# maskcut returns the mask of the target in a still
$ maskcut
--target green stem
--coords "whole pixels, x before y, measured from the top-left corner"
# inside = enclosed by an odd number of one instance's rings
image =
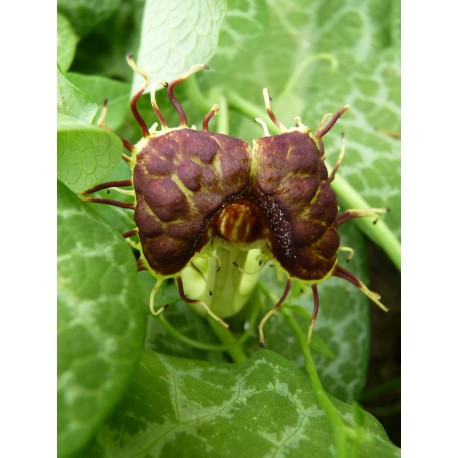
[[[296,336],[298,340],[304,357],[306,369],[311,383],[312,388],[322,408],[327,415],[334,434],[336,450],[338,458],[343,458],[347,456],[346,443],[346,426],[339,413],[324,389],[319,378],[311,353],[307,340],[300,326],[290,312],[286,309],[282,309],[282,312]]]
[[[219,111],[217,115],[217,132],[222,134],[229,135],[229,112],[228,105],[226,97],[221,93],[218,99],[218,103]]]
[[[231,357],[234,362],[242,362],[247,360],[247,357],[241,346],[239,346],[237,340],[232,332],[222,326],[213,319],[209,318],[208,321],[214,332],[223,344],[228,347],[227,351]]]
[[[200,342],[185,335],[175,329],[175,327],[170,324],[163,314],[158,315],[160,323],[171,336],[187,345],[201,350],[210,351],[227,351],[237,346],[241,348],[244,343],[251,335],[254,330],[259,310],[255,310],[251,315],[248,326],[241,336],[236,340],[226,345],[220,345]],[[214,320],[209,321],[213,322]]]
[[[303,74],[306,69],[312,62],[321,60],[328,61],[331,66],[331,72],[336,72],[338,65],[338,60],[332,54],[326,53],[317,53],[313,54],[302,61],[296,68],[294,72],[286,83],[283,90],[281,95],[279,98],[283,97],[287,94],[292,93],[295,86],[297,86],[299,81],[303,78]]]
[[[227,135],[229,134],[229,109],[227,100],[222,91],[221,87],[217,86],[211,90],[209,96],[206,97],[202,92],[195,76],[188,79],[186,86],[186,95],[194,106],[204,111],[208,112],[215,102],[217,101],[219,111],[216,117],[217,121],[217,132]]]
[[[215,101],[210,101],[208,97],[203,94],[197,81],[196,75],[189,78],[184,86],[186,93],[187,97],[195,108],[208,112]]]
[[[259,269],[256,255],[260,250],[243,250],[236,247],[229,248],[218,246],[215,251],[215,256],[208,263],[208,270],[204,271],[207,277],[208,290],[212,291],[212,295],[206,298],[206,302],[215,314],[224,318],[232,316],[236,314],[244,307],[256,285],[259,274]]]
[[[233,91],[229,91],[227,94],[227,99],[229,106],[253,119],[258,117],[266,120],[269,129],[279,134],[280,130],[268,117],[265,109],[261,109],[256,105],[249,102],[245,99],[241,97]]]

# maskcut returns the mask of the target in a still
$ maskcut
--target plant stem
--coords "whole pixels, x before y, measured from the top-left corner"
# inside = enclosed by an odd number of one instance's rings
[[[229,135],[229,111],[226,97],[222,94],[220,94],[218,99],[218,103],[219,111],[217,117],[217,132],[222,134]]]
[[[209,318],[208,321],[214,332],[223,344],[228,346],[227,352],[228,352],[234,362],[242,362],[248,359],[241,346],[237,344],[237,340],[232,332],[222,326],[213,319]]]
[[[241,346],[243,343],[250,336],[244,334],[233,343],[231,343],[228,345],[221,345],[201,342],[185,335],[175,329],[175,327],[170,324],[164,316],[163,314],[160,314],[158,318],[160,323],[169,334],[174,338],[178,340],[191,347],[207,351],[216,351],[221,352],[226,351],[236,346]],[[255,326],[251,325],[251,332],[254,327]]]
[[[241,97],[233,91],[228,91],[227,96],[228,104],[238,111],[244,114],[253,119],[258,117],[264,119],[265,117],[270,131],[271,130],[274,132],[279,133],[280,131],[278,127],[266,116],[266,109],[261,109],[256,105],[249,102],[245,99]]]
[[[303,74],[308,66],[312,63],[316,61],[323,60],[329,62],[331,67],[330,72],[336,72],[338,65],[338,61],[336,57],[329,53],[315,53],[305,59],[297,66],[295,70],[286,83],[281,94],[279,98],[284,96],[289,93],[293,93],[293,88],[297,85],[299,81],[303,76]]]
[[[197,81],[196,75],[189,78],[184,86],[187,96],[193,105],[195,107],[208,112],[214,102],[209,101],[209,98],[205,96],[201,90]]]
[[[286,309],[282,309],[282,312],[296,336],[298,340],[304,357],[306,369],[309,377],[312,388],[321,406],[327,415],[333,431],[334,435],[337,454],[338,458],[343,458],[347,456],[346,443],[346,434],[345,432],[346,426],[339,413],[324,389],[319,378],[311,353],[307,340],[302,330],[297,322],[290,312]]]

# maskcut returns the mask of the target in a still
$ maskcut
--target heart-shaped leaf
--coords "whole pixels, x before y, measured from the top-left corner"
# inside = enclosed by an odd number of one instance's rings
[[[85,93],[101,107],[106,99],[108,102],[108,109],[105,124],[114,130],[121,126],[129,112],[129,92],[130,88],[129,84],[116,80],[100,76],[92,75],[87,75],[76,73],[67,73],[65,78]],[[101,112],[99,107],[98,116]]]
[[[57,59],[60,67],[63,72],[67,71],[73,61],[76,50],[78,39],[72,28],[70,21],[63,15],[58,13],[57,16]]]
[[[79,449],[91,438],[97,427],[109,413],[121,396],[133,371],[142,348],[144,329],[144,318],[137,294],[136,263],[129,248],[122,238],[63,185],[59,183],[58,188],[58,440],[59,456],[66,457]]]
[[[123,152],[123,145],[121,139],[115,134],[107,130],[59,113],[58,118],[57,151],[58,155],[58,179],[75,192],[80,192],[99,182],[112,169],[118,164]]]
[[[335,437],[331,420],[321,407],[316,394],[311,388],[309,380],[290,362],[273,352],[262,350],[243,363],[233,365],[180,359],[145,351],[137,372],[127,394],[98,435],[99,456],[120,457],[139,457],[176,456],[184,457],[225,456],[251,457],[256,456],[299,456],[322,457],[335,456]],[[353,406],[334,400],[334,405],[343,422],[352,429],[351,440],[346,439],[345,448],[349,457],[400,457],[399,450],[389,440],[378,422],[370,415],[359,410],[355,421]]]
[[[226,11],[226,2],[222,0],[208,2],[204,0],[172,0],[165,2],[158,0],[146,0],[141,31],[140,46],[136,58],[137,64],[155,79],[170,81],[184,73],[193,65],[207,63],[215,51],[218,40],[219,30]],[[142,77],[135,75],[131,91],[136,92],[143,82]]]
[[[58,113],[77,119],[89,124],[93,122],[97,109],[97,105],[89,96],[74,85],[65,77],[60,69],[58,69],[57,76],[57,109]]]

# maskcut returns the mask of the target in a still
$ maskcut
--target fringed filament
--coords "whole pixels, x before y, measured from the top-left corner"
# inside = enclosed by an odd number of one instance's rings
[[[363,217],[369,217],[374,218],[373,224],[376,224],[380,218],[381,214],[388,212],[388,208],[370,208],[366,209],[353,209],[347,210],[337,216],[336,220],[337,226],[339,226],[348,221],[356,218]]]
[[[320,140],[325,134],[329,132],[329,131],[346,110],[349,108],[349,104],[347,104],[339,110],[336,114],[334,114],[328,124],[322,129],[317,132],[316,136],[315,136],[317,140]]]
[[[185,113],[181,105],[177,100],[173,92],[173,91],[176,86],[184,81],[194,73],[199,70],[204,69],[210,68],[204,64],[196,65],[191,67],[186,73],[172,82],[168,87],[168,95],[170,100],[172,104],[176,110],[179,116],[180,122],[180,127],[187,127],[187,118]]]
[[[334,116],[334,113],[328,113],[324,115],[318,126],[316,136],[318,133],[323,127],[328,119]]]
[[[192,269],[196,272],[197,272],[204,282],[207,288],[208,293],[211,297],[213,294],[213,293],[209,286],[208,279],[206,275],[193,263],[195,262],[191,262],[190,265]]]
[[[101,113],[97,121],[97,126],[104,129],[111,131],[111,130],[105,123],[107,115],[108,109],[108,101],[106,98],[103,103]]]
[[[81,193],[81,195],[85,196],[96,192],[102,190],[111,188],[120,187],[132,186],[132,181],[131,179],[127,179],[125,180],[113,181],[100,184],[86,190]]]
[[[267,88],[263,88],[263,93],[265,104],[266,110],[270,118],[274,123],[282,132],[286,132],[287,128],[279,121],[273,112],[270,103],[271,99]]]
[[[151,313],[156,316],[163,312],[167,307],[167,305],[162,306],[162,307],[157,310],[156,311],[154,306],[155,298],[155,297],[163,282],[164,282],[164,278],[157,278],[157,280],[151,292],[149,304]]]
[[[263,328],[268,319],[278,310],[285,300],[289,292],[291,285],[291,279],[289,278],[286,283],[285,289],[282,296],[276,304],[268,311],[259,324],[259,328],[260,346],[264,347],[265,343],[264,334]]]
[[[349,253],[346,259],[346,262],[350,262],[350,261],[354,254],[354,250],[350,247],[346,246],[340,246],[339,249],[340,251],[347,252]]]
[[[336,163],[330,175],[329,176],[329,182],[333,181],[338,170],[343,160],[345,152],[345,142],[344,135],[342,132],[341,137],[341,149]]]
[[[83,200],[90,203],[100,203],[119,207],[134,210],[136,206],[132,203],[118,201],[110,199],[102,198],[91,198],[83,197]]]
[[[254,119],[254,121],[260,124],[263,129],[264,135],[266,137],[270,136],[267,125],[266,124],[263,119],[262,119],[258,117]]]
[[[156,85],[157,83],[161,84],[164,88],[168,87],[168,83],[167,82],[159,81],[155,81],[154,85],[150,93],[151,103],[153,109],[161,124],[162,128],[163,129],[167,129],[168,127],[167,123],[164,117],[157,104],[155,95],[156,93]]]
[[[133,229],[128,231],[123,234],[123,237],[127,239],[133,236],[137,236],[138,234],[138,229]]]
[[[134,145],[133,145],[127,140],[123,138],[121,138],[123,145],[129,152],[132,152],[134,148]],[[125,156],[128,160],[130,163],[130,157],[126,156]],[[125,160],[124,156],[123,159]]]
[[[150,79],[149,75],[143,70],[137,66],[133,58],[132,52],[126,56],[127,63],[131,67],[133,71],[140,75],[144,78],[144,82],[140,89],[136,93],[133,97],[130,105],[132,113],[140,127],[142,132],[142,136],[145,138],[149,136],[149,131],[146,123],[138,111],[137,104],[138,100],[144,92],[148,85],[149,85]]]
[[[317,285],[312,285],[312,289],[314,300],[314,306],[312,314],[311,322],[309,327],[307,340],[308,340],[309,345],[311,343],[313,330],[318,313],[319,305],[319,297],[318,292]]]
[[[210,120],[214,115],[218,113],[219,109],[218,105],[215,104],[211,109],[208,114],[204,117],[202,124],[202,128],[203,130],[208,132],[208,125]]]
[[[378,294],[370,290],[355,276],[350,272],[344,269],[338,265],[336,265],[332,274],[332,275],[343,279],[347,281],[355,286],[361,291],[372,301],[379,306],[382,310],[386,312],[388,311],[387,307],[383,305],[380,301],[381,296]]]
[[[255,275],[259,274],[262,270],[263,269],[262,260],[260,260],[259,268],[255,270],[250,272],[240,267],[236,261],[231,262],[234,266],[236,268],[243,274],[248,275]]]
[[[138,272],[146,270],[148,270],[148,269],[144,262],[140,257],[138,260],[137,258],[137,270]]]
[[[190,299],[185,295],[182,280],[179,275],[177,278],[177,282],[180,298],[185,302],[191,304],[197,304],[201,306],[206,312],[209,316],[226,328],[230,329],[229,325],[215,314],[213,312],[207,304],[203,301],[194,299]]]

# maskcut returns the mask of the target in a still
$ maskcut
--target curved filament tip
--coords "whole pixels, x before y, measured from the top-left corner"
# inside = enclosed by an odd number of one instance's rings
[[[146,123],[138,111],[137,104],[138,100],[144,92],[148,85],[149,85],[150,79],[149,75],[144,70],[137,66],[133,58],[132,53],[129,53],[126,57],[127,62],[134,72],[140,75],[144,78],[144,83],[132,98],[130,106],[132,113],[140,127],[142,132],[142,137],[146,137],[150,134]]]

